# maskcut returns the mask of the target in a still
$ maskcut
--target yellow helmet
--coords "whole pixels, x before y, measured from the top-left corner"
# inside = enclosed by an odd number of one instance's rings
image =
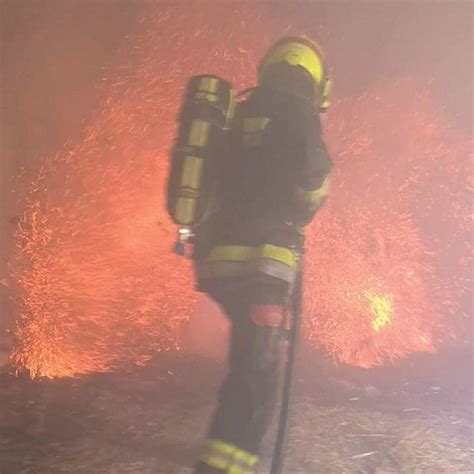
[[[314,85],[314,98],[315,104],[321,111],[325,111],[329,106],[329,97],[331,86],[331,82],[326,70],[324,55],[321,49],[315,42],[304,36],[297,36],[295,37],[285,37],[276,42],[265,55],[260,62],[258,68],[258,77],[260,85],[265,82],[266,78],[272,74],[271,67],[273,65],[285,63],[291,66],[299,66],[309,73]]]

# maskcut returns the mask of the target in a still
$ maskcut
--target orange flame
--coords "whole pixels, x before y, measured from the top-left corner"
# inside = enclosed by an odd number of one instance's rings
[[[362,97],[341,102],[336,106],[327,131],[336,165],[328,204],[311,226],[308,243],[306,302],[306,335],[315,344],[321,344],[338,359],[350,364],[366,367],[403,357],[415,351],[432,351],[444,343],[463,344],[467,320],[460,303],[462,294],[470,291],[471,236],[470,201],[472,174],[469,140],[450,129],[428,91],[411,79],[381,85]],[[366,295],[390,295],[390,324],[378,325],[374,331],[372,302]]]
[[[131,364],[143,364],[158,351],[168,350],[177,346],[176,331],[189,315],[196,300],[189,263],[171,254],[176,231],[167,217],[164,206],[164,193],[169,150],[174,132],[176,115],[185,81],[189,75],[206,72],[224,75],[240,87],[251,83],[257,52],[250,45],[271,41],[263,36],[262,12],[253,5],[229,16],[228,7],[211,4],[204,8],[156,5],[148,18],[141,22],[142,31],[125,54],[129,63],[120,69],[120,80],[105,82],[104,91],[107,95],[95,119],[86,129],[81,143],[66,146],[55,155],[46,158],[31,186],[16,236],[16,253],[12,262],[13,276],[18,288],[19,315],[16,333],[17,346],[12,359],[17,367],[27,369],[32,376],[59,377],[109,370]]]
[[[143,364],[158,351],[176,348],[178,327],[187,319],[196,300],[189,263],[171,254],[175,231],[164,211],[164,186],[176,113],[186,77],[203,72],[220,74],[241,88],[252,83],[255,63],[274,35],[255,4],[230,15],[212,3],[212,8],[158,7],[142,24],[142,34],[130,46],[129,63],[120,70],[120,80],[107,82],[107,97],[94,120],[86,129],[82,140],[45,159],[28,195],[16,237],[17,249],[11,266],[18,289],[19,310],[14,363],[34,376],[59,377],[111,370],[133,364]],[[433,351],[445,339],[460,333],[459,295],[469,287],[470,246],[469,193],[472,179],[467,141],[448,128],[427,92],[413,81],[385,85],[360,98],[338,102],[330,116],[327,136],[336,165],[329,202],[308,230],[305,300],[305,335],[315,346],[320,344],[342,361],[366,367],[418,351]],[[372,299],[366,295],[391,296],[390,324],[380,324],[374,331]]]

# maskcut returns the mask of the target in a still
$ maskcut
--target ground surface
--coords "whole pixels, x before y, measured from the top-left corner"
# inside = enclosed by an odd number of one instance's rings
[[[188,474],[214,404],[214,398],[223,370],[222,364],[210,359],[163,354],[147,367],[133,370],[129,373],[95,375],[83,378],[46,381],[35,381],[6,374],[0,375],[0,470],[1,474],[22,473],[66,473],[103,474],[139,473]],[[379,374],[375,385],[367,378],[300,364],[296,385],[296,399],[292,421],[285,472],[289,474],[312,473],[455,473],[474,472],[471,412],[467,394],[461,390],[453,390],[450,381],[434,386],[419,379],[414,383],[405,380],[402,372],[398,381],[390,374],[390,384]],[[272,437],[268,436],[261,473],[267,473]]]

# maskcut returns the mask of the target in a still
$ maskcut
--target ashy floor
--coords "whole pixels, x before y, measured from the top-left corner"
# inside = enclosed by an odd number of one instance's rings
[[[73,379],[35,381],[7,374],[0,375],[0,470],[1,474],[32,473],[182,474],[189,473],[213,407],[217,389],[224,370],[223,364],[214,360],[179,354],[162,354],[147,367],[136,369],[128,373],[102,374]],[[450,386],[414,385],[402,380],[388,384],[369,384],[300,363],[295,388],[295,399],[285,469],[288,474],[313,473],[474,473],[472,413],[467,397],[454,394],[443,396]],[[268,435],[260,473],[268,473],[273,437],[273,432]]]

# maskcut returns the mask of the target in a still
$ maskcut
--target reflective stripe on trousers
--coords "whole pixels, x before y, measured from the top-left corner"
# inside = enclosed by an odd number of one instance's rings
[[[202,453],[199,460],[211,467],[221,470],[225,473],[230,474],[254,474],[254,467],[258,461],[258,456],[241,449],[230,443],[215,439],[208,439],[205,443]]]

